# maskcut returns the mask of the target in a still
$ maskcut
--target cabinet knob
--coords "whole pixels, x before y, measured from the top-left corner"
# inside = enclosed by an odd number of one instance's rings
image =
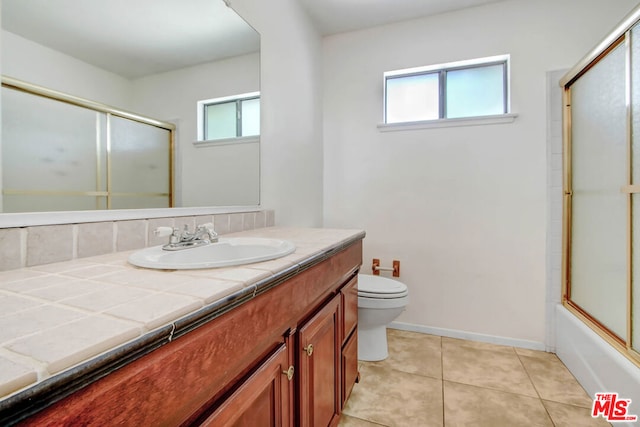
[[[282,371],[282,373],[286,375],[288,380],[291,381],[294,375],[295,368],[292,364],[286,371]]]
[[[310,344],[303,348],[303,350],[308,354],[306,355],[311,356],[313,353],[314,347],[313,349],[313,344]]]

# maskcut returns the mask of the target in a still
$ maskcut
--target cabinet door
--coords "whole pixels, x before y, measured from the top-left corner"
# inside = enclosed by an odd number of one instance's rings
[[[358,349],[357,344],[357,329],[344,346],[342,353],[342,388],[341,390],[342,394],[341,403],[343,409],[347,400],[350,395],[354,385],[358,380],[358,364],[357,353]]]
[[[339,328],[340,294],[326,305],[310,320],[300,329],[298,343],[299,347],[300,385],[300,426],[323,427],[337,424],[340,411],[340,350],[341,346]]]
[[[277,349],[275,353],[256,370],[229,398],[201,423],[201,425],[218,427],[223,426],[245,427],[266,426],[264,427],[290,426],[290,394],[292,375],[288,375],[288,371],[292,373],[294,368],[290,368],[288,350],[284,344]]]
[[[356,276],[344,286],[341,291],[342,299],[342,324],[343,322],[342,331],[342,341],[344,345],[351,334],[356,328],[358,320],[358,289],[357,276]]]

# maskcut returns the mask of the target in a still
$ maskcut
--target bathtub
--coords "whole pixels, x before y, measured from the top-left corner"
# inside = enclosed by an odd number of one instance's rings
[[[563,306],[558,303],[556,311],[556,353],[592,398],[596,392],[617,392],[620,398],[632,399],[629,409],[629,415],[638,415],[639,420],[633,423],[615,423],[616,426],[640,427],[640,369],[615,349]]]

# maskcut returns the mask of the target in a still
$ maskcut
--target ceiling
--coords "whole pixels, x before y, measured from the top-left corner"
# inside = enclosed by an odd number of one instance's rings
[[[259,51],[260,36],[221,0],[1,0],[1,14],[2,28],[23,37],[128,78],[134,78],[208,62],[252,52]]]
[[[258,51],[260,43],[260,36],[225,4],[226,0],[1,0],[2,28],[8,31],[81,60],[131,79]],[[505,0],[296,0],[301,3],[322,35],[326,35],[355,30]]]
[[[456,10],[497,2],[505,0],[298,0],[307,11],[321,34],[326,35],[355,30],[421,17],[449,12]]]

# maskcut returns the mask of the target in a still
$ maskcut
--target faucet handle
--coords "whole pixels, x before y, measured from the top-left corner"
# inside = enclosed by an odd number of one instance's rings
[[[213,224],[209,222],[209,223],[202,224],[197,226],[197,229],[205,232],[208,234],[209,238],[208,240],[212,243],[216,243],[218,240],[218,235],[216,231],[214,229]]]
[[[174,228],[170,227],[157,227],[153,232],[155,236],[160,237],[164,237],[172,235],[174,232]]]

